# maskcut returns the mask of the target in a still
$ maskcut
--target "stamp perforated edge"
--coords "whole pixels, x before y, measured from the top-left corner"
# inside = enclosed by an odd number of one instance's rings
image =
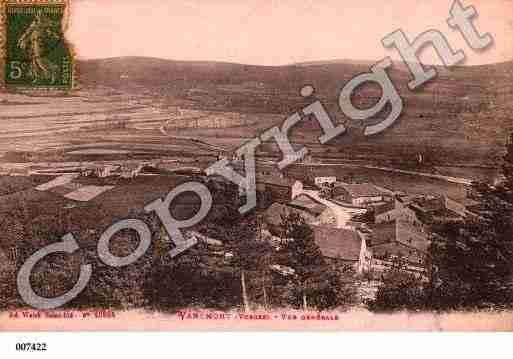
[[[5,82],[5,67],[6,55],[7,33],[7,17],[6,13],[7,9],[7,5],[60,5],[64,5],[64,14],[62,22],[62,27],[64,38],[70,52],[72,60],[72,72],[71,83],[69,87],[29,87],[17,86],[14,88],[21,90],[25,89],[35,91],[56,91],[69,90],[75,88],[76,80],[76,55],[75,50],[71,42],[67,40],[66,33],[69,26],[71,15],[71,0],[0,0],[0,88],[4,90],[7,89]]]

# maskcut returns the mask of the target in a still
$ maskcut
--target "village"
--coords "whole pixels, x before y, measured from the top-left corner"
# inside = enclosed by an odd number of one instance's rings
[[[286,239],[280,237],[281,220],[291,213],[298,213],[313,229],[315,240],[325,258],[332,263],[351,266],[358,275],[370,275],[378,280],[384,272],[394,269],[408,272],[427,280],[429,264],[429,248],[432,238],[430,234],[430,226],[435,223],[462,221],[466,217],[475,215],[471,210],[473,202],[468,199],[463,204],[445,196],[428,194],[416,195],[391,190],[369,183],[343,183],[335,177],[315,177],[314,183],[308,184],[283,177],[257,176],[257,189],[273,195],[274,203],[264,212],[265,224],[264,232],[275,244]]]
[[[350,270],[361,302],[372,299],[387,272],[396,271],[410,274],[422,281],[428,281],[430,273],[429,247],[433,238],[429,227],[436,223],[459,222],[473,215],[471,199],[456,200],[448,196],[435,193],[418,194],[390,189],[372,183],[333,176],[311,176],[299,179],[279,171],[268,161],[262,161],[257,168],[256,182],[258,195],[266,197],[264,203],[259,203],[257,213],[261,220],[256,236],[276,250],[294,238],[286,238],[283,223],[289,216],[296,215],[312,230],[315,242],[327,264],[345,271]],[[202,179],[211,186],[225,188],[235,185],[218,175],[208,179],[203,171],[207,163],[198,164],[198,159],[169,159],[164,160],[113,162],[101,165],[66,167],[31,172],[32,175],[52,176],[50,181],[37,185],[36,191],[59,196],[67,201],[65,208],[74,209],[81,203],[93,203],[121,185],[130,191],[131,184],[158,178],[164,183],[169,179]],[[225,238],[218,238],[206,235],[194,227],[186,232],[187,239],[204,245],[208,255],[229,264],[235,254],[225,244]],[[269,270],[284,279],[293,278],[296,274],[294,269],[277,262],[269,264]],[[168,241],[165,231],[161,229],[160,236]],[[236,189],[241,197],[245,196],[244,190]],[[142,210],[142,206],[133,210]]]

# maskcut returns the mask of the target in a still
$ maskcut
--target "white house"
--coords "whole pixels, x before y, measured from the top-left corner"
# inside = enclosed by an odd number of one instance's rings
[[[371,184],[352,184],[342,183],[336,182],[334,188],[334,197],[343,202],[350,203],[355,206],[359,206],[363,207],[373,203],[383,202],[387,198],[389,198],[389,194],[381,189]]]
[[[323,185],[328,184],[332,184],[336,182],[337,180],[337,178],[333,176],[331,177],[315,177],[315,182],[316,186],[320,187]]]

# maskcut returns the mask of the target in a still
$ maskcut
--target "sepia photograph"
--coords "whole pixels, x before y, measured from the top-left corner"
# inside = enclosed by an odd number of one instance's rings
[[[0,332],[93,331],[361,331],[446,331],[509,332],[513,330],[513,2],[509,0],[354,1],[270,0],[0,0]],[[46,351],[46,343],[16,343],[16,352]]]

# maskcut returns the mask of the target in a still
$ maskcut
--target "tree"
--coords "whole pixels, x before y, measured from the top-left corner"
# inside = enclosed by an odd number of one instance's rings
[[[234,255],[234,262],[236,270],[239,270],[244,311],[249,311],[250,307],[250,297],[248,293],[249,291],[260,293],[264,306],[268,306],[268,297],[266,288],[269,274],[269,267],[271,263],[272,249],[268,242],[259,238],[260,232],[259,220],[254,214],[238,224],[233,230],[232,240],[230,246]],[[260,296],[256,293],[253,297]]]
[[[479,203],[473,210],[478,216],[467,218],[461,225],[451,224],[442,227],[437,232],[443,239],[435,242],[432,248],[435,268],[432,286],[433,291],[432,295],[440,306],[462,307],[505,306],[510,306],[513,301],[512,280],[513,276],[513,133],[506,147],[502,168],[505,181],[496,187],[486,183],[473,183],[470,196]]]
[[[474,215],[470,214],[462,221],[437,224],[432,225],[432,243],[430,250],[429,282],[422,286],[413,286],[412,283],[401,284],[385,282],[383,290],[377,300],[399,309],[404,306],[418,306],[419,301],[401,301],[400,298],[408,298],[412,288],[418,288],[414,296],[420,296],[423,303],[433,309],[446,310],[488,308],[510,308],[513,302],[513,135],[508,145],[502,168],[505,181],[501,185],[493,186],[487,183],[473,183],[469,192],[470,197],[479,203],[471,208]]]
[[[16,275],[16,269],[15,265],[8,257],[4,252],[4,251],[0,249],[0,310],[7,309],[16,305],[17,293],[15,281]]]
[[[169,251],[172,247],[171,241],[161,238],[154,238],[153,245],[147,253],[151,262],[150,271],[145,281],[145,295],[150,305],[154,309],[169,311],[191,307],[201,307],[211,309],[227,310],[239,305],[241,299],[239,282],[235,272],[225,262],[224,258],[212,256],[212,252],[205,243],[200,242],[185,252],[175,257],[169,257]]]
[[[265,306],[267,302],[267,292],[266,288],[271,249],[267,242],[259,240],[260,231],[258,218],[255,211],[243,217],[238,210],[241,204],[238,187],[227,184],[210,182],[209,187],[213,195],[215,207],[210,213],[208,218],[200,227],[200,232],[222,241],[228,250],[234,255],[227,269],[234,275],[239,277],[241,299],[244,311],[248,311],[250,307],[250,297],[255,298],[254,290],[263,294],[261,296]]]
[[[478,216],[468,218],[462,223],[450,223],[442,225],[435,229],[435,239],[431,247],[431,254],[434,269],[431,281],[430,295],[434,304],[438,307],[445,309],[452,309],[510,305],[513,299],[512,283],[513,275],[513,226],[512,222],[513,208],[509,191],[502,187],[496,188],[487,184],[477,183],[472,186],[473,198],[479,201],[479,205],[474,210]]]
[[[251,305],[251,300],[261,299],[265,307],[268,303],[268,295],[267,290],[270,261],[272,250],[268,242],[260,239],[260,229],[259,220],[255,210],[245,216],[240,215],[239,208],[242,202],[239,194],[238,187],[226,184],[210,182],[209,184],[214,200],[214,208],[206,219],[197,229],[203,234],[217,239],[224,242],[226,252],[231,252],[233,256],[226,268],[234,277],[238,276],[239,292],[243,310],[248,311]]]
[[[327,184],[323,184],[319,192],[321,198],[330,199],[334,197],[334,189],[331,185]]]
[[[264,307],[268,307],[268,298],[266,286],[267,286],[271,253],[271,249],[268,243],[264,241],[259,241],[253,236],[251,237],[241,238],[239,244],[234,252],[237,259],[240,274],[243,302],[245,311],[249,311],[250,303],[248,292],[248,287],[254,289],[255,295],[261,298]],[[250,274],[248,283],[247,273]]]
[[[306,311],[310,305],[322,309],[336,306],[340,301],[337,294],[338,290],[341,286],[338,275],[328,266],[324,259],[320,249],[315,242],[313,230],[307,225],[305,221],[298,213],[293,212],[283,218],[283,224],[286,241],[281,251],[283,264],[294,269],[295,273],[295,285],[292,290],[292,297],[300,298],[300,304]]]
[[[501,186],[508,192],[510,197],[513,190],[513,133],[509,136],[509,140],[506,146],[506,153],[503,159],[502,171],[505,178],[504,182]],[[509,202],[513,202],[510,198]]]
[[[424,288],[420,280],[412,274],[398,269],[393,269],[385,274],[383,281],[377,292],[375,299],[369,303],[370,309],[376,311],[386,311],[402,309],[413,310],[421,309],[425,307],[425,299]]]

